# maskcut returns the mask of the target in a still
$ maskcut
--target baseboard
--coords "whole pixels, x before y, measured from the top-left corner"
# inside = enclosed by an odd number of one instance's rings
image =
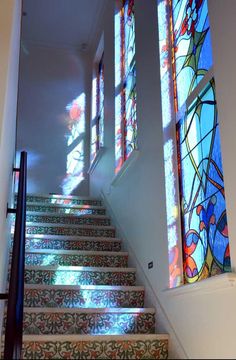
[[[189,359],[172,325],[170,320],[167,315],[156,294],[153,289],[151,284],[146,276],[141,264],[137,258],[134,250],[130,244],[121,225],[117,219],[116,215],[113,211],[108,199],[103,191],[101,191],[101,196],[108,213],[112,221],[112,223],[116,228],[117,234],[122,240],[123,246],[123,250],[129,252],[129,265],[136,268],[136,273],[137,283],[145,286],[145,306],[150,307],[150,306],[155,308],[158,315],[158,319],[157,332],[163,333],[168,333],[170,337],[169,346],[169,359]]]

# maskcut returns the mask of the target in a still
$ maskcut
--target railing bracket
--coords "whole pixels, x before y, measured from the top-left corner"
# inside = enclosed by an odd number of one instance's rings
[[[0,300],[4,300],[8,299],[8,293],[0,293]]]
[[[19,172],[20,170],[20,168],[13,168],[13,172]]]
[[[7,208],[7,214],[15,214],[16,213],[16,209],[14,208]]]

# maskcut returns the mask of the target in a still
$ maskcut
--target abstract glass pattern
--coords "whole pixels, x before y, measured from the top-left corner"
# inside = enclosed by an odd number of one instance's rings
[[[212,79],[189,108],[187,109],[185,118],[180,121],[177,125],[177,133],[178,153],[179,175],[181,186],[181,196],[184,268],[184,276],[186,282],[191,283],[207,277],[225,272],[230,271],[230,258],[225,199],[222,163],[220,148],[220,141],[214,79]]]
[[[97,72],[92,84],[92,112],[91,135],[91,163],[93,162],[99,150],[104,144],[104,63],[103,58],[104,60],[104,55],[103,55],[97,67]]]
[[[207,0],[170,0],[171,12],[172,48],[173,75],[175,98],[175,105],[176,111],[183,105],[189,95],[198,84],[213,64],[212,59],[211,45],[210,30],[208,12]]]
[[[115,14],[115,84],[116,88],[115,111],[115,145],[116,173],[119,171],[124,162],[130,155],[137,146],[137,127],[136,104],[136,74],[135,51],[135,25],[134,4],[134,0],[123,0],[123,4],[121,9]]]

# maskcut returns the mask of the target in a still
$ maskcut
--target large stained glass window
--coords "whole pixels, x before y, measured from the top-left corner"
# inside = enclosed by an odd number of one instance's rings
[[[172,53],[174,66],[173,68],[175,91],[176,110],[181,107],[189,95],[201,80],[212,65],[212,58],[210,32],[208,12],[207,0],[170,0],[171,7],[172,11],[170,15],[172,31],[173,52]]]
[[[115,172],[117,173],[125,161],[129,157],[133,150],[137,148],[137,129],[136,106],[136,74],[135,51],[135,25],[134,0],[122,0],[120,9],[118,9],[115,15],[115,84],[116,88],[115,109],[115,162],[116,160]]]
[[[213,66],[207,0],[158,0],[159,35],[160,43],[161,84],[162,93],[163,124],[165,144],[164,148],[165,153],[166,186],[169,190],[167,196],[167,218],[171,218],[174,202],[169,195],[171,185],[173,195],[177,188],[175,184],[179,183],[180,210],[183,256],[183,268],[184,282],[191,283],[218,274],[230,271],[230,257],[222,163],[220,145],[220,139],[215,88],[212,65]],[[166,157],[169,152],[170,144],[174,137],[175,132],[177,140],[177,161],[178,173],[170,183],[170,169],[174,170],[176,163],[171,167],[171,161],[175,161],[173,156]],[[173,272],[174,267],[177,271],[176,256],[170,256],[170,287],[179,285],[178,279]],[[178,244],[178,240],[168,233],[169,255],[171,255]],[[173,222],[168,222],[169,230],[173,231],[174,217]],[[172,125],[177,126],[174,133]]]
[[[99,150],[104,144],[104,59],[104,53],[95,70],[95,75],[93,79],[92,88],[92,113],[91,134],[91,162],[92,164]]]
[[[222,162],[220,148],[220,141],[215,92],[215,87],[214,80],[211,81],[187,110],[185,118],[177,124],[178,155],[181,187],[181,198],[183,233],[184,272],[185,280],[190,283],[198,280],[204,278],[230,270],[229,243],[228,237],[224,188]]]

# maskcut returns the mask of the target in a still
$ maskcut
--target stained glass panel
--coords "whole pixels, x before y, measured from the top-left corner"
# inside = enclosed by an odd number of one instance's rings
[[[176,110],[181,107],[189,95],[201,80],[212,65],[212,56],[209,22],[207,0],[170,0],[172,12],[171,14],[172,26],[173,57],[174,67],[174,79],[176,90]]]
[[[116,173],[119,171],[123,163],[137,146],[137,130],[136,107],[136,75],[135,52],[135,27],[134,4],[134,0],[124,0],[122,8],[115,14],[115,80],[116,90],[115,113],[116,119],[115,124],[115,135]]]
[[[215,96],[215,87],[214,80],[212,80],[189,108],[186,113],[186,118],[178,123],[177,128],[178,153],[181,188],[181,196],[184,250],[184,274],[186,282],[191,282],[230,270],[229,243],[228,236],[226,211],[220,144],[219,127],[217,117],[217,110]]]

